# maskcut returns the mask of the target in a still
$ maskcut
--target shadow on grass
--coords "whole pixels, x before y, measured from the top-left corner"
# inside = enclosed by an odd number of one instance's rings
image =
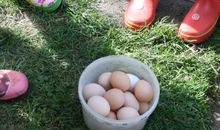
[[[204,49],[208,49],[207,48],[211,50],[214,50],[216,54],[220,54],[220,36],[219,38],[220,32],[220,22],[217,23],[219,24],[217,24],[215,29],[213,33],[210,38],[206,40],[203,44],[202,44],[197,47],[200,47]]]
[[[3,36],[0,40],[1,49],[0,54],[2,58],[0,62],[5,63],[0,68],[10,68],[22,71],[28,75],[30,82],[31,90],[27,98],[21,101],[10,104],[5,104],[1,106],[0,116],[1,116],[0,124],[4,124],[1,129],[7,129],[11,128],[18,129],[50,129],[54,130],[67,129],[86,129],[81,112],[81,107],[78,99],[77,90],[77,85],[79,77],[86,65],[98,58],[106,55],[110,55],[115,53],[104,37],[106,35],[106,27],[102,22],[94,21],[87,16],[82,7],[86,6],[86,2],[74,2],[77,6],[72,6],[67,8],[65,3],[61,10],[59,10],[54,13],[47,13],[39,11],[35,11],[28,6],[27,3],[19,1],[20,8],[25,12],[39,31],[42,36],[41,41],[34,41],[39,42],[43,45],[38,47],[33,45],[33,40],[13,33],[9,30],[5,29],[0,30]],[[203,119],[207,111],[205,106],[201,100],[197,100],[195,96],[195,91],[191,91],[189,87],[195,87],[188,82],[183,82],[182,79],[174,80],[176,81],[170,84],[176,74],[170,71],[165,72],[166,68],[161,68],[167,64],[163,63],[163,66],[154,68],[160,68],[161,72],[158,70],[158,77],[161,82],[161,97],[159,105],[149,121],[146,128],[153,129],[198,129],[193,127],[205,128],[200,124],[204,124],[207,129],[207,119]],[[195,62],[192,58],[191,61],[182,61],[187,64],[181,65],[191,69],[201,67],[195,63]],[[178,70],[182,67],[172,68],[172,71]],[[156,61],[157,67],[162,62]],[[192,73],[191,70],[187,70],[187,73]],[[200,116],[201,120],[195,121]],[[163,60],[156,57],[155,60]],[[168,77],[162,75],[167,73]],[[174,62],[175,66],[178,63]],[[192,124],[197,124],[192,126]]]
[[[177,23],[181,23],[181,22],[187,13],[190,9],[193,4],[193,2],[189,0],[160,0],[159,4],[157,8],[157,18],[162,18],[166,16],[168,16]]]
[[[210,129],[213,127],[208,124],[211,124],[211,114],[209,105],[205,96],[207,88],[210,88],[209,84],[205,81],[210,77],[214,76],[213,71],[205,66],[202,68],[200,63],[196,60],[192,58],[184,59],[179,62],[173,61],[169,61],[167,67],[165,67],[159,64],[157,66],[161,67],[158,73],[156,69],[157,74],[160,81],[161,90],[160,101],[156,110],[150,118],[149,122],[146,124],[146,128],[148,128],[148,130],[173,129]],[[161,61],[161,64],[167,64],[166,61]],[[184,66],[186,68],[182,71],[181,71]],[[152,124],[158,124],[156,125],[150,125]],[[201,100],[203,98],[205,99]]]
[[[0,118],[1,116],[0,124],[5,124],[0,126],[1,129],[8,129],[12,128],[17,129],[49,129],[53,130],[68,129],[86,129],[83,118],[77,92],[78,81],[81,73],[86,66],[94,60],[100,57],[114,54],[114,52],[104,40],[101,35],[106,35],[104,25],[99,25],[99,23],[88,21],[88,19],[76,19],[78,14],[73,14],[76,12],[67,11],[65,2],[63,8],[54,13],[47,13],[31,10],[25,2],[18,2],[22,10],[26,12],[31,20],[38,28],[43,37],[42,40],[44,40],[42,47],[34,47],[32,42],[30,40],[16,34],[7,29],[0,29],[1,36],[0,43],[0,51],[1,62],[4,63],[0,68],[8,68],[22,71],[28,76],[30,84],[30,93],[24,100],[14,103],[1,105]],[[72,15],[75,19],[70,18],[68,15]]]
[[[220,93],[219,95],[220,89],[220,67],[219,69],[220,63],[220,59],[216,57],[215,60],[218,62],[212,62],[214,63],[210,65],[210,68],[212,68],[212,74],[208,75],[210,84],[214,84],[212,85],[214,86],[207,91],[207,95],[216,103],[220,101]],[[219,39],[220,31],[220,24],[219,21],[212,35],[203,43],[197,46],[199,48],[197,49],[205,50],[214,51],[214,54],[219,55],[220,55],[220,37]],[[215,104],[214,102],[213,104]]]
[[[150,118],[150,119],[146,124],[145,130],[155,130],[182,129],[190,129],[188,130],[200,128],[205,129],[207,130],[212,128],[212,126],[207,126],[209,125],[211,121],[211,116],[210,118],[209,112],[205,113],[202,112],[206,111],[210,109],[208,107],[204,107],[204,105],[200,100],[195,98],[195,93],[193,96],[193,94],[189,89],[190,85],[181,86],[174,84],[170,85],[168,86],[170,87],[165,87],[161,89],[161,93],[163,93],[160,97],[160,103],[159,103],[157,108]],[[205,114],[210,120],[208,121],[205,119],[203,119],[204,115]],[[198,118],[200,118],[200,120],[194,120]],[[161,85],[165,86],[167,85],[163,84]],[[156,125],[151,125],[153,124],[158,124]],[[184,87],[185,89],[182,88]],[[193,126],[192,124],[193,121]]]

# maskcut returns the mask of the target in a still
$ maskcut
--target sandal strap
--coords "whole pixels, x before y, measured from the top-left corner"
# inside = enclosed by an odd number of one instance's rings
[[[0,75],[0,97],[4,96],[5,95],[7,90],[8,90],[8,86],[10,85],[4,83],[9,82],[9,80],[8,75],[4,74],[2,75]]]

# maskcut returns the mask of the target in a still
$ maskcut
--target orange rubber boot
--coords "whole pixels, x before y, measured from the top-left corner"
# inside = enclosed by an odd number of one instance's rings
[[[220,0],[196,0],[194,4],[188,13],[185,17],[183,21],[180,26],[179,30],[179,34],[180,38],[192,44],[197,44],[206,40],[212,33],[218,20],[220,12]]]
[[[124,20],[125,26],[126,26],[131,29],[135,30],[139,29],[143,29],[145,27],[150,25],[153,21],[155,17],[156,11],[157,6],[159,2],[159,0],[131,0],[126,11],[124,16]]]

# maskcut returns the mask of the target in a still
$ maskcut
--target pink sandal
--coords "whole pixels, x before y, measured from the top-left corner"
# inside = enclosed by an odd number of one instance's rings
[[[0,100],[8,100],[16,98],[26,93],[28,89],[28,80],[26,76],[23,73],[12,70],[0,70]]]

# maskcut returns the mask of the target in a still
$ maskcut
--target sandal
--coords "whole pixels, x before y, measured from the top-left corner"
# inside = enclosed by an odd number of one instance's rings
[[[62,2],[62,0],[27,0],[29,3],[35,6],[37,7],[35,8],[42,10],[50,12],[55,11],[57,9],[58,9]]]
[[[0,100],[10,100],[18,97],[26,93],[28,89],[28,80],[26,76],[23,73],[11,70],[0,70]]]

